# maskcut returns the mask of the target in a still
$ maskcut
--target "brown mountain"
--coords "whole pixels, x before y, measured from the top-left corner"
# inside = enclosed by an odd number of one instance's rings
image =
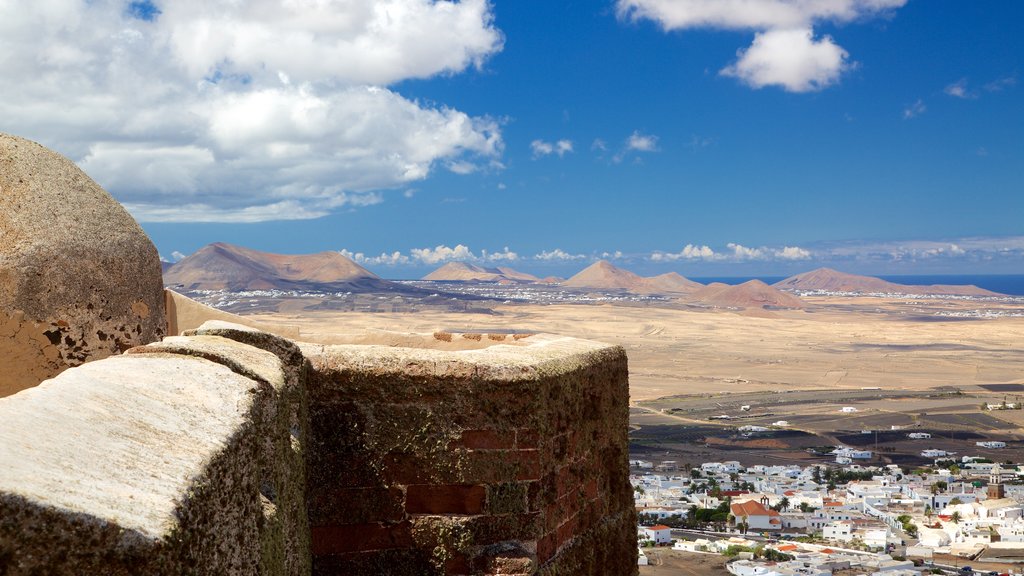
[[[603,259],[591,265],[565,281],[562,285],[567,287],[582,288],[590,288],[635,291],[639,291],[646,287],[645,278],[623,269],[618,268]]]
[[[701,284],[691,281],[676,273],[670,273],[650,278],[642,277],[632,272],[619,268],[604,260],[600,260],[563,282],[563,286],[578,288],[586,288],[608,290],[621,290],[639,293],[689,293],[701,287]]]
[[[482,281],[526,283],[537,282],[541,280],[535,276],[506,267],[486,268],[463,262],[449,262],[425,276],[422,280],[441,281]]]
[[[783,290],[844,292],[861,293],[888,293],[981,296],[997,296],[1000,294],[971,285],[933,285],[927,286],[898,284],[874,277],[849,274],[826,268],[820,268],[815,270],[790,277],[772,285]]]
[[[675,272],[670,272],[662,275],[647,278],[648,284],[661,290],[666,292],[685,293],[691,293],[704,287],[704,285],[689,279]]]
[[[185,290],[213,290],[224,289],[233,291],[277,289],[288,290],[390,290],[394,284],[384,280],[337,252],[327,252],[305,255],[287,255],[262,252],[224,243],[215,243],[206,246],[172,266],[164,275],[164,284],[178,286]]]
[[[713,283],[690,294],[689,299],[704,304],[717,307],[742,308],[776,308],[799,309],[804,307],[804,302],[795,296],[772,287],[759,280],[752,280],[738,285],[728,285],[720,283]]]

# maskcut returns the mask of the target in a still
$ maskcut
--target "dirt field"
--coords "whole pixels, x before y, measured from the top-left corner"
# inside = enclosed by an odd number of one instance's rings
[[[741,312],[705,311],[656,306],[582,305],[496,305],[475,313],[427,309],[414,313],[371,313],[304,309],[317,301],[291,301],[279,306],[279,312],[263,319],[300,326],[304,339],[329,342],[334,334],[384,330],[404,332],[431,332],[441,329],[514,329],[551,332],[624,345],[630,357],[632,398],[639,401],[679,394],[755,391],[771,391],[818,388],[857,390],[863,387],[900,388],[918,390],[947,386],[963,388],[983,385],[1024,383],[1024,356],[1018,352],[1024,340],[1024,318],[1005,318],[990,320],[926,322],[905,319],[904,302],[866,299],[866,312],[843,300],[842,305],[819,305],[811,311],[770,312],[771,317],[751,317]],[[1023,392],[990,392],[999,396]]]
[[[878,463],[921,464],[920,450],[932,448],[999,459],[1024,460],[1024,410],[985,411],[983,403],[1024,403],[1024,317],[972,320],[938,319],[933,313],[966,310],[978,303],[958,301],[919,301],[870,298],[815,298],[804,311],[711,311],[664,303],[598,304],[500,304],[489,301],[454,311],[451,304],[416,304],[416,313],[381,305],[372,312],[339,310],[314,299],[290,299],[276,304],[277,313],[253,315],[258,319],[299,326],[303,340],[325,343],[381,331],[429,333],[440,330],[549,332],[621,344],[629,353],[634,453],[656,459],[674,459],[691,463],[725,459],[754,463],[807,463],[824,460],[809,455],[805,448],[843,443],[877,450]],[[785,431],[744,437],[737,428],[748,425],[767,427],[786,420]],[[1005,450],[985,450],[974,445],[979,440],[1001,440],[1009,443]],[[932,432],[932,440],[911,440],[905,436],[911,431]],[[733,420],[710,420],[724,414]]]
[[[713,576],[729,574],[725,568],[725,558],[719,555],[704,554],[675,551],[668,548],[645,549],[651,565],[640,567],[639,572],[641,576]]]

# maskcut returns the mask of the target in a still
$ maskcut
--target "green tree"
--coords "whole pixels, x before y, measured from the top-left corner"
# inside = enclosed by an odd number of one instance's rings
[[[962,518],[960,512],[956,511],[951,516],[951,521],[956,524],[960,524],[959,523]]]

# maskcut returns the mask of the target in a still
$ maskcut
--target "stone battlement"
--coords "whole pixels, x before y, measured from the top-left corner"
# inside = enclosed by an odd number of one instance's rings
[[[537,335],[476,350],[448,351],[380,346],[301,344],[238,325],[212,321],[188,333],[64,371],[55,378],[0,401],[0,572],[8,574],[473,574],[635,574],[635,518],[627,468],[628,391],[625,353],[620,348],[564,337]]]

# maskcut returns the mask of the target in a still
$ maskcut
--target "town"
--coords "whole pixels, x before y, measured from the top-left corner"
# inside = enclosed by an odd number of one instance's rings
[[[1020,574],[1024,555],[1024,466],[1009,462],[999,463],[983,457],[940,454],[932,465],[908,469],[895,465],[867,466],[850,462],[871,458],[871,453],[838,446],[831,452],[837,462],[808,465],[742,465],[739,461],[706,462],[699,466],[631,459],[631,478],[639,520],[640,566],[648,565],[651,556],[667,549],[684,554],[712,554],[727,557],[726,571],[737,576],[820,576],[836,574],[866,574],[892,576],[927,574]]]

